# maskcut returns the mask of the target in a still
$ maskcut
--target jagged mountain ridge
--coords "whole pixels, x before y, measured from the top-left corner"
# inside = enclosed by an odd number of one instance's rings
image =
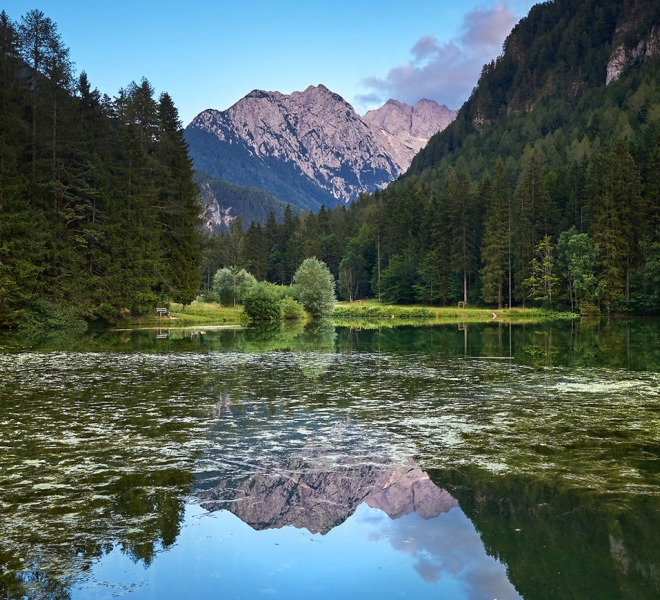
[[[454,112],[426,99],[412,107],[398,103],[389,103],[364,119],[341,97],[320,84],[289,95],[256,89],[225,111],[209,109],[199,114],[186,129],[186,136],[196,168],[233,183],[259,187],[275,197],[305,209],[317,209],[323,204],[330,206],[355,199],[359,194],[384,187],[406,170],[413,156],[433,132],[447,125]]]
[[[427,99],[422,99],[412,106],[390,98],[382,107],[367,112],[363,118],[372,128],[380,132],[389,146],[389,153],[395,161],[401,172],[406,172],[414,157],[426,144],[434,134],[445,129],[456,117],[457,111]]]

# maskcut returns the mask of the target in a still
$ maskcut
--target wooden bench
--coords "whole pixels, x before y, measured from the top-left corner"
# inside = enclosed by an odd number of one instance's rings
[[[169,314],[169,310],[166,308],[156,308],[156,313],[157,311],[158,316],[162,318],[162,317],[170,315]]]

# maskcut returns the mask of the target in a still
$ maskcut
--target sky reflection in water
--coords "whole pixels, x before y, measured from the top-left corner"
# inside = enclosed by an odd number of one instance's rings
[[[250,598],[269,597],[294,598],[447,598],[459,600],[506,600],[520,597],[507,579],[505,566],[486,554],[476,529],[458,507],[427,522],[414,513],[392,520],[385,513],[362,504],[347,521],[325,535],[315,534],[289,526],[273,530],[255,531],[226,510],[209,515],[198,506],[188,506],[185,523],[175,547],[163,554],[147,569],[133,562],[119,550],[115,550],[94,568],[92,581],[73,592],[73,600],[110,598],[129,589],[131,598],[184,598],[194,589],[195,598]]]

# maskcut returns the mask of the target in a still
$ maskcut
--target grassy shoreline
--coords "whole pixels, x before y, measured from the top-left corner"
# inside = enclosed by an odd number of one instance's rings
[[[357,322],[374,323],[378,322],[401,325],[414,323],[421,324],[508,322],[527,323],[554,320],[567,320],[580,319],[579,315],[572,313],[559,313],[537,308],[490,309],[486,308],[462,308],[415,305],[394,305],[382,304],[374,300],[352,302],[336,302],[336,311],[331,318],[338,325]],[[120,324],[116,329],[166,329],[189,328],[208,326],[237,326],[242,324],[242,306],[224,307],[217,303],[195,302],[187,306],[171,304],[169,317],[152,316],[135,318],[126,323]]]
[[[174,303],[170,304],[170,315],[166,317],[153,316],[132,318],[129,322],[119,324],[118,329],[164,329],[187,328],[199,326],[222,326],[237,325],[241,324],[242,306],[224,307],[217,303],[207,303],[195,301],[186,306]]]
[[[411,319],[437,323],[486,322],[496,321],[503,322],[525,322],[555,320],[573,320],[581,318],[578,314],[574,313],[549,311],[541,308],[514,308],[510,309],[441,307],[424,305],[389,305],[370,300],[350,303],[344,302],[337,303],[333,320],[364,319]]]

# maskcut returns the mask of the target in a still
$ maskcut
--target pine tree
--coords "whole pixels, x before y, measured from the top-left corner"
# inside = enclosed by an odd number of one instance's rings
[[[537,245],[535,249],[536,256],[532,259],[530,267],[531,275],[524,283],[532,298],[552,306],[553,296],[556,290],[558,279],[555,272],[555,255],[550,236],[546,235]]]
[[[452,265],[452,270],[462,276],[463,300],[466,304],[468,300],[468,282],[470,275],[476,271],[478,241],[476,237],[476,223],[475,198],[470,189],[470,181],[465,171],[458,174],[449,173],[447,177],[447,191],[450,209],[452,245],[451,249]]]
[[[488,179],[481,188],[480,193],[487,204],[486,219],[482,249],[482,259],[484,266],[481,271],[482,279],[482,297],[485,302],[497,302],[498,308],[502,308],[503,288],[510,261],[510,250],[511,246],[509,220],[511,195],[503,165],[499,161],[495,173],[495,183],[492,187]]]
[[[255,276],[258,281],[262,281],[266,280],[268,269],[268,255],[269,251],[265,229],[260,223],[252,221],[245,235],[246,261],[248,270]]]
[[[27,204],[23,200],[27,193],[27,184],[19,168],[20,153],[18,149],[22,142],[20,108],[24,99],[23,90],[19,83],[19,72],[22,66],[18,50],[18,35],[14,25],[4,11],[0,15],[0,327],[15,326],[21,319],[38,292],[37,276],[40,270],[36,265],[41,257],[42,248],[36,227],[43,226],[41,220],[30,214]]]
[[[545,179],[542,167],[534,152],[530,157],[516,189],[516,199],[514,244],[515,294],[524,307],[529,294],[525,281],[530,277],[529,266],[534,257],[537,240],[552,233],[554,210],[551,199],[545,186]]]
[[[50,54],[52,45],[50,40],[57,35],[55,24],[39,10],[30,10],[21,20],[18,30],[20,42],[19,48],[23,58],[30,69],[31,109],[32,120],[31,127],[31,153],[33,177],[36,178],[36,169],[38,145],[37,129],[38,117],[38,95],[42,86],[44,65]]]
[[[649,226],[651,238],[655,241],[660,241],[660,135],[657,136],[655,145],[651,154],[651,158],[649,162],[648,176],[645,188],[649,216],[650,218]]]
[[[644,225],[644,214],[641,192],[641,184],[639,170],[624,143],[620,140],[608,154],[602,154],[593,159],[589,179],[588,193],[590,220],[590,234],[600,249],[600,259],[599,278],[604,286],[603,303],[606,309],[611,310],[615,303],[623,297],[628,305],[630,298],[629,286],[631,269],[640,256],[640,246]]]
[[[196,297],[200,282],[196,267],[201,260],[200,247],[201,238],[199,231],[201,207],[199,200],[199,191],[192,178],[194,171],[188,151],[188,145],[183,136],[183,130],[177,110],[169,94],[164,93],[159,97],[158,110],[158,128],[155,155],[160,163],[158,182],[159,191],[158,206],[158,218],[161,228],[161,241],[165,264],[162,281],[167,294],[172,300],[185,304],[189,303]]]

